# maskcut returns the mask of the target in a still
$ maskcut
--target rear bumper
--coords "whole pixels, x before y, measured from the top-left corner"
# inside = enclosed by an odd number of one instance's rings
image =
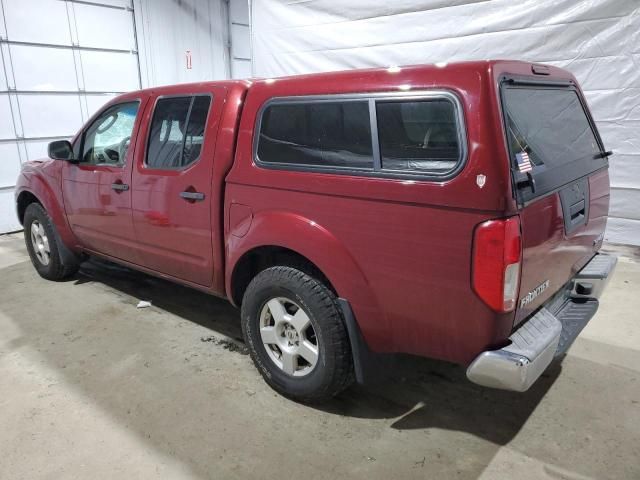
[[[472,382],[489,387],[523,392],[529,389],[555,357],[564,354],[580,332],[597,311],[599,298],[612,275],[617,262],[617,257],[601,254],[597,254],[570,282],[509,337],[510,344],[500,349],[481,352],[467,368],[467,376]]]

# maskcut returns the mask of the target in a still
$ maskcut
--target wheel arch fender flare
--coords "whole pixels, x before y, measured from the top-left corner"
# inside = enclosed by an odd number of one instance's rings
[[[241,236],[235,236],[233,230],[229,233],[227,243],[227,267],[225,273],[225,287],[228,298],[232,299],[232,285],[234,272],[240,260],[254,249],[267,246],[283,247],[305,257],[321,271],[335,289],[338,296],[349,301],[365,339],[370,345],[380,335],[384,336],[385,326],[382,311],[379,307],[377,299],[365,274],[345,245],[328,229],[313,220],[292,212],[270,210],[254,214],[249,230]]]
[[[15,192],[16,206],[19,210],[21,198],[26,194],[33,196],[44,208],[56,227],[57,233],[60,239],[68,249],[76,250],[77,241],[69,226],[64,208],[61,189],[55,190],[49,182],[42,175],[33,173],[29,175],[27,182],[19,181]],[[18,210],[19,219],[22,224],[23,220]]]

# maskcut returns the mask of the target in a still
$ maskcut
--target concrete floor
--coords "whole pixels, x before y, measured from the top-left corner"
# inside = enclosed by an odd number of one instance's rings
[[[274,393],[264,383],[241,346],[237,312],[224,301],[109,264],[88,262],[74,279],[56,284],[39,278],[27,259],[21,235],[0,236],[0,479],[70,478],[91,479],[216,478],[433,478],[534,479],[640,479],[640,258],[630,249],[621,260],[598,313],[573,346],[561,365],[554,365],[526,395],[479,388],[465,381],[464,368],[422,359],[402,358],[394,380],[366,389],[354,387],[323,407],[300,406]],[[135,309],[140,298],[154,302],[151,308]]]

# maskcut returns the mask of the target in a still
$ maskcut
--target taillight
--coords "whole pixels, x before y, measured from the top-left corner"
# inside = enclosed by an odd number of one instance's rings
[[[483,301],[494,310],[500,312],[508,312],[514,309],[518,293],[521,259],[521,238],[519,217],[515,216],[505,219],[487,221],[477,226],[474,233],[474,239],[472,267],[472,285],[474,290]]]

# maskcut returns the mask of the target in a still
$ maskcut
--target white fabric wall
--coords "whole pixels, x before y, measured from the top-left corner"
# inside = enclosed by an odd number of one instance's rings
[[[251,7],[253,75],[263,77],[354,68],[496,58],[515,59],[547,63],[565,68],[574,73],[584,89],[606,147],[616,153],[611,159],[612,204],[606,239],[612,242],[640,245],[640,0],[421,0],[307,0],[252,0]]]

